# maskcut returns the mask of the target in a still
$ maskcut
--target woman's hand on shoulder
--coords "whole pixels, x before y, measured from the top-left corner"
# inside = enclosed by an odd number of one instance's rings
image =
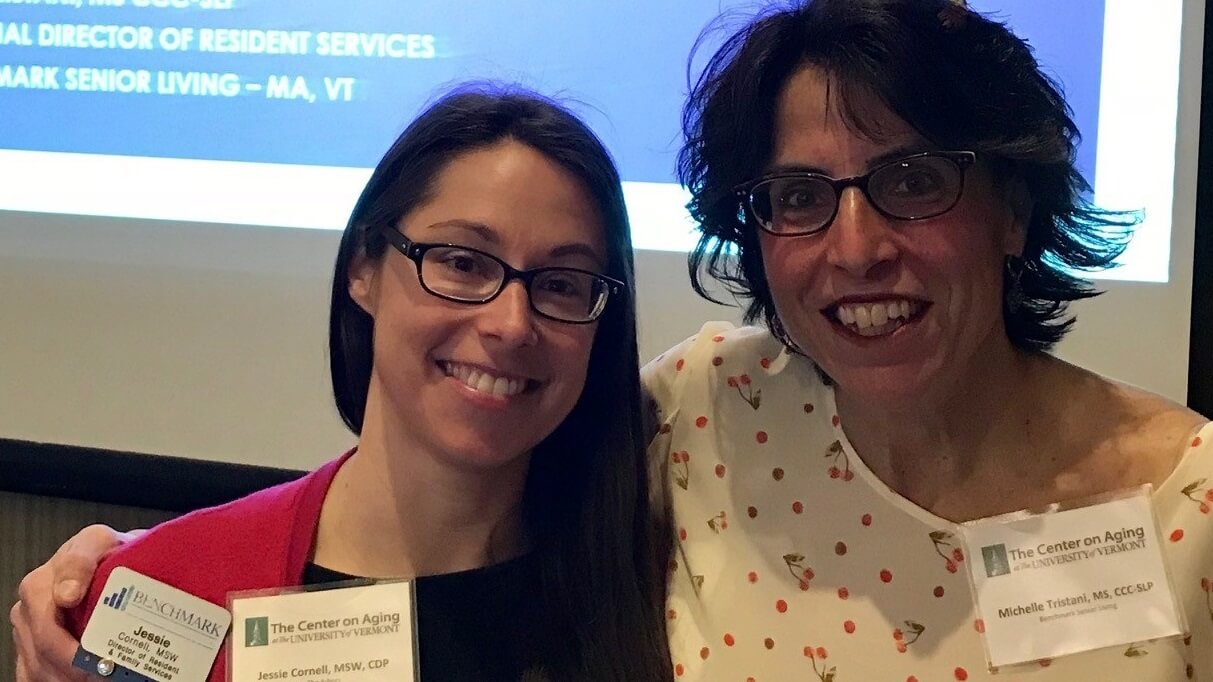
[[[82,681],[88,679],[84,672],[72,668],[72,661],[79,643],[65,628],[66,611],[79,605],[87,593],[93,575],[105,555],[142,532],[121,533],[104,525],[93,525],[83,529],[61,546],[47,562],[23,577],[18,590],[18,600],[11,610],[10,617],[17,656],[16,667],[16,682],[44,682],[66,680]]]

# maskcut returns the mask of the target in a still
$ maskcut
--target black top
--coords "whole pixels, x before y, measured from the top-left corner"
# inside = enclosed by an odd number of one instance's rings
[[[544,672],[552,656],[553,647],[561,646],[564,636],[559,619],[546,612],[542,598],[539,563],[534,555],[526,556],[484,568],[449,574],[420,577],[415,582],[418,651],[421,679],[425,682],[537,682],[551,679]],[[309,563],[305,569],[304,582],[309,586],[359,578]]]

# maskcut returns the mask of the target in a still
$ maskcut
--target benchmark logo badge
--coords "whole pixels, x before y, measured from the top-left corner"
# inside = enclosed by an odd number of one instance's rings
[[[268,617],[245,618],[245,647],[253,647],[266,646],[269,644],[268,637],[269,632],[268,621]]]
[[[1011,572],[1007,552],[1004,544],[996,544],[982,547],[982,554],[987,577],[995,577],[1009,574]]]
[[[124,611],[129,602],[129,597],[134,591],[134,586],[129,587],[125,587],[118,591],[106,596],[103,600],[104,605],[120,611]]]

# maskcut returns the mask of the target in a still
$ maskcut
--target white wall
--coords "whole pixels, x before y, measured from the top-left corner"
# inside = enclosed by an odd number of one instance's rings
[[[340,236],[337,232],[136,221],[0,212],[0,437],[296,468],[313,467],[353,443],[332,406],[327,366],[327,315],[331,268]],[[682,254],[644,251],[638,254],[642,357],[651,357],[693,332],[707,318],[732,318],[734,311],[700,301],[690,290]]]
[[[329,279],[338,232],[145,222],[0,212],[0,437],[295,468],[312,467],[353,442],[335,414],[328,388],[326,344]],[[1191,267],[1169,285],[1111,284],[1112,293],[1080,308],[1081,322],[1062,355],[1078,363],[1182,400],[1185,390]],[[736,310],[706,304],[690,291],[682,254],[644,251],[638,254],[641,351],[646,360],[693,332],[705,319],[737,319]],[[1181,233],[1191,257],[1191,223]]]

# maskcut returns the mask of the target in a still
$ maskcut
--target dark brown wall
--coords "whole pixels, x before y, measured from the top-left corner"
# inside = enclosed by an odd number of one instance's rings
[[[0,680],[12,680],[14,676],[15,656],[10,633],[9,610],[20,579],[31,569],[45,561],[64,541],[82,527],[92,523],[102,523],[125,529],[146,527],[167,519],[172,515],[166,512],[41,496],[0,492],[0,593],[3,597],[0,601]]]

